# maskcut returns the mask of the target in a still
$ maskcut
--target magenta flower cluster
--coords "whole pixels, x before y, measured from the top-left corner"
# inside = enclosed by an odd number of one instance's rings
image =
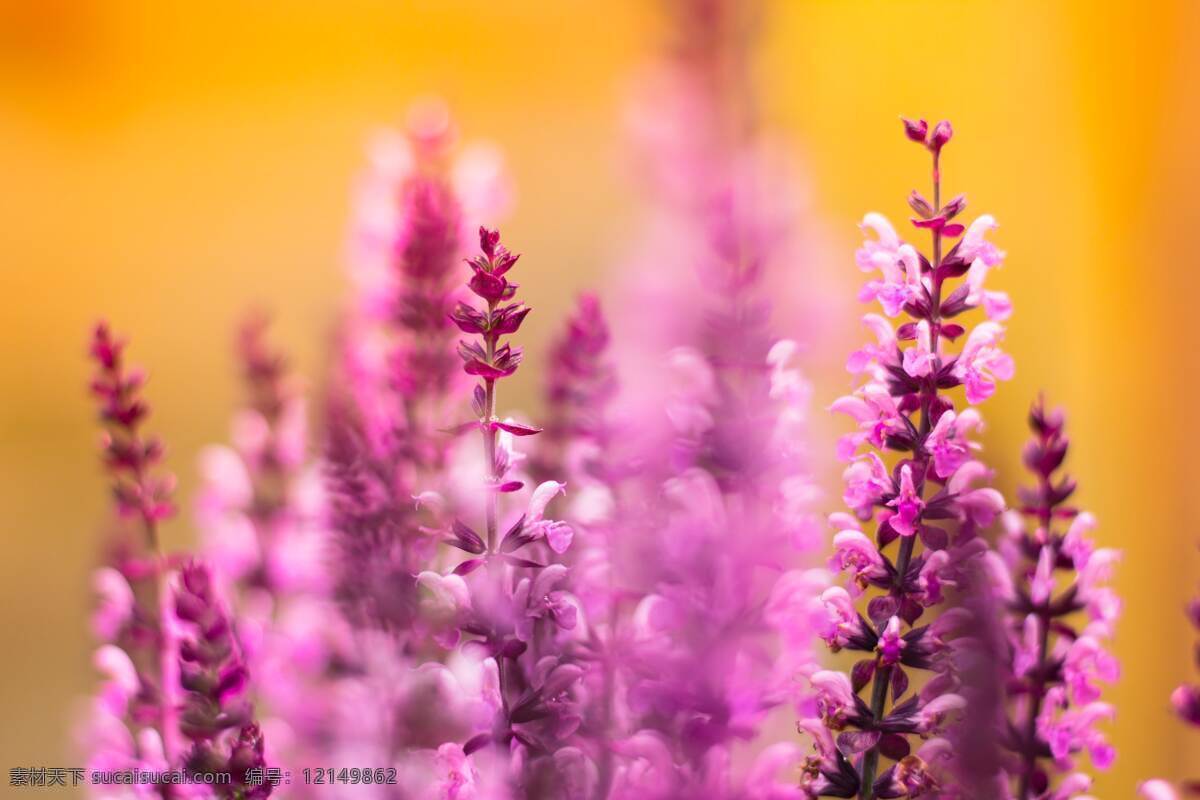
[[[1121,672],[1110,650],[1121,602],[1109,582],[1119,554],[1092,541],[1095,519],[1076,505],[1063,413],[1034,404],[1023,459],[1034,483],[1006,499],[982,454],[983,406],[1015,372],[1002,343],[1013,304],[988,281],[1003,261],[990,214],[967,220],[965,195],[943,197],[942,162],[956,136],[950,122],[903,121],[905,135],[932,165],[932,191],[910,193],[908,234],[876,212],[862,218],[866,240],[856,253],[869,340],[848,358],[854,388],[829,406],[851,422],[827,460],[814,446],[807,413],[815,391],[802,370],[822,308],[797,313],[788,287],[801,283],[810,305],[835,307],[806,276],[779,163],[743,103],[752,27],[737,3],[689,0],[671,6],[689,37],[674,44],[646,82],[635,124],[645,148],[650,209],[611,301],[585,293],[563,317],[540,365],[520,345],[531,310],[516,278],[536,273],[494,226],[511,196],[495,150],[461,143],[444,107],[420,105],[403,132],[379,136],[357,194],[348,258],[355,289],[333,336],[327,381],[309,389],[270,340],[263,315],[248,316],[234,347],[243,394],[226,443],[202,450],[191,553],[167,548],[163,525],[176,514],[175,481],[161,468],[165,448],[145,431],[144,376],[125,365],[124,345],[101,324],[91,338],[102,452],[115,504],[95,582],[95,666],[104,678],[78,727],[90,770],[145,769],[187,777],[136,788],[134,797],[436,798],[442,800],[802,800],[821,797],[947,800],[1081,800],[1117,755],[1105,733],[1116,711],[1103,692]],[[517,407],[518,371],[541,376],[541,428]],[[1170,699],[1183,720],[1200,726],[1200,688],[1181,686]],[[838,458],[843,509],[831,512],[817,477]],[[1151,800],[1177,797],[1166,781],[1147,781],[1140,791]]]
[[[1015,782],[1017,798],[1040,797],[1056,791],[1061,797],[1085,790],[1092,780],[1076,768],[1079,756],[1086,753],[1097,768],[1108,768],[1116,754],[1102,732],[1100,724],[1113,718],[1114,708],[1101,700],[1101,685],[1119,679],[1119,664],[1106,649],[1120,611],[1120,600],[1107,584],[1119,555],[1115,550],[1096,547],[1089,536],[1097,521],[1070,503],[1077,487],[1073,479],[1060,471],[1069,448],[1062,411],[1047,411],[1039,400],[1029,413],[1033,436],[1023,452],[1023,462],[1036,479],[1036,486],[1021,489],[1019,510],[1007,511],[998,553],[989,553],[998,598],[1009,608],[1007,656],[1004,673],[1010,708],[1006,726],[997,733],[1012,756],[1005,760],[1002,780]],[[1064,774],[1056,789],[1053,785],[1056,772]]]

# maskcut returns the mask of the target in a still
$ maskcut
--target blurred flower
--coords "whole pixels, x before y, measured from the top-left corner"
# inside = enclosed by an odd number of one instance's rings
[[[177,648],[169,587],[171,564],[160,539],[159,523],[173,514],[174,476],[154,474],[164,452],[159,440],[142,435],[141,427],[150,411],[140,392],[145,380],[143,373],[125,367],[123,341],[114,337],[104,322],[95,327],[89,352],[97,367],[90,388],[97,401],[104,430],[102,445],[104,462],[112,481],[112,492],[120,522],[133,523],[136,530],[118,525],[108,546],[109,565],[99,568],[92,579],[100,599],[93,621],[93,630],[102,644],[95,657],[96,665],[108,678],[91,717],[83,722],[81,732],[92,766],[118,768],[152,765],[163,769],[179,758]],[[170,792],[168,788],[156,787],[152,791]]]

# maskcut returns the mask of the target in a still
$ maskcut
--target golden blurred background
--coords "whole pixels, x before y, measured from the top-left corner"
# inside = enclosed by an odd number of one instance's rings
[[[5,512],[0,577],[0,767],[74,764],[68,731],[72,706],[89,691],[88,578],[107,495],[97,465],[84,350],[89,325],[102,314],[134,339],[132,358],[152,370],[153,428],[166,437],[187,504],[199,447],[224,437],[237,392],[230,357],[232,324],[254,302],[274,310],[277,336],[315,378],[344,285],[341,265],[350,187],[371,129],[398,121],[412,98],[433,92],[448,99],[467,138],[489,138],[506,150],[519,198],[504,237],[522,252],[526,297],[538,309],[527,327],[531,364],[576,289],[600,285],[637,221],[622,160],[621,96],[633,70],[651,56],[662,34],[649,0],[488,3],[477,0],[383,0],[142,3],[131,0],[0,2],[0,343],[0,507]],[[1069,408],[1082,501],[1101,519],[1100,540],[1126,551],[1118,582],[1127,606],[1116,644],[1126,674],[1116,690],[1118,764],[1094,788],[1100,798],[1130,797],[1139,778],[1200,774],[1200,738],[1170,717],[1167,693],[1189,674],[1192,641],[1180,611],[1200,575],[1196,398],[1200,383],[1195,302],[1200,286],[1191,236],[1200,221],[1200,54],[1200,4],[1192,2],[900,2],[779,0],[769,3],[758,75],[766,122],[791,144],[809,179],[802,189],[829,240],[795,274],[837,276],[849,294],[856,290],[857,221],[867,209],[905,217],[904,196],[926,180],[925,162],[900,136],[898,114],[952,118],[958,134],[946,157],[946,182],[1002,222],[995,239],[1010,257],[995,281],[1017,304],[1008,339],[1019,373],[986,408],[988,454],[1006,490],[1016,483],[1026,404],[1041,389]],[[863,335],[849,318],[834,332],[818,332],[818,408],[849,380],[833,368]],[[189,542],[186,513],[166,534],[173,547]],[[528,373],[520,402],[536,407]],[[823,476],[836,499],[836,469]]]

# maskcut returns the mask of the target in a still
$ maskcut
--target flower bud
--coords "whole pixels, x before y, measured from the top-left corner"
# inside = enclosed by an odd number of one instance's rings
[[[924,144],[928,130],[928,123],[923,119],[915,121],[902,117],[906,136],[912,141]]]
[[[949,142],[953,135],[953,130],[951,124],[948,120],[943,120],[937,124],[929,141],[929,146],[932,151],[937,152],[947,143]]]

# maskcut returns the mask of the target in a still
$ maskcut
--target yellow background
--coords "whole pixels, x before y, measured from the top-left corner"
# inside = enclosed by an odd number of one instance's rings
[[[23,766],[72,764],[67,730],[70,705],[88,691],[87,577],[107,499],[96,465],[83,355],[88,325],[101,314],[135,337],[134,359],[151,367],[154,428],[166,436],[187,499],[199,446],[224,437],[236,390],[229,357],[231,324],[250,302],[263,302],[276,312],[278,333],[307,374],[315,376],[343,283],[340,266],[349,188],[369,129],[398,119],[412,97],[434,91],[449,99],[468,137],[487,136],[506,149],[520,195],[505,237],[526,253],[523,282],[537,311],[528,326],[531,364],[573,290],[604,283],[606,266],[637,225],[621,163],[620,105],[623,83],[656,43],[655,15],[631,0],[485,3],[465,0],[302,2],[48,0],[0,4],[0,571],[0,768]],[[1082,502],[1102,519],[1101,540],[1126,551],[1118,582],[1127,606],[1116,644],[1126,675],[1111,697],[1119,706],[1117,767],[1095,787],[1099,798],[1130,797],[1137,779],[1160,776],[1200,775],[1200,734],[1184,730],[1168,713],[1167,695],[1188,673],[1192,637],[1179,612],[1200,573],[1197,450],[1197,265],[1200,5],[1190,2],[779,2],[770,4],[759,75],[766,117],[807,168],[807,191],[829,238],[815,262],[796,265],[796,281],[820,270],[854,291],[858,218],[872,208],[902,219],[907,189],[926,183],[925,160],[900,138],[897,114],[950,117],[958,132],[945,166],[949,192],[969,191],[974,211],[991,210],[1003,225],[995,238],[1010,256],[994,285],[1010,291],[1017,307],[1009,338],[1019,374],[988,407],[988,453],[1006,489],[1015,483],[1025,407],[1040,388],[1070,408]],[[820,337],[821,364],[838,363],[862,336],[850,323]],[[822,408],[847,378],[820,374]],[[174,523],[166,534],[177,547],[189,541],[186,523]]]

